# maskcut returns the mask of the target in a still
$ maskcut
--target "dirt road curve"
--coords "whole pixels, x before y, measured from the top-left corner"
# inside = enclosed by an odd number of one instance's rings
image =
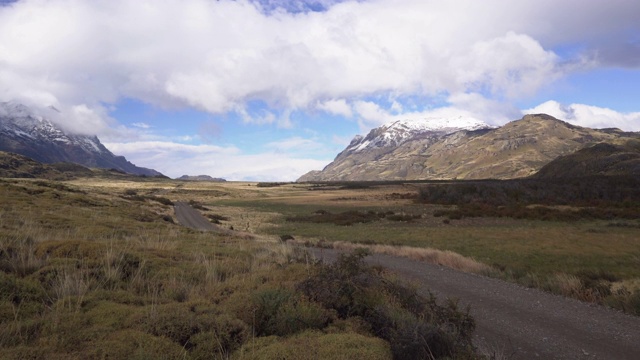
[[[456,297],[463,306],[470,305],[472,314],[476,320],[477,326],[475,342],[477,346],[496,350],[512,359],[588,359],[635,360],[640,359],[640,318],[627,315],[602,307],[588,304],[478,275],[464,273],[447,268],[403,258],[384,255],[374,255],[367,261],[396,271],[404,278],[417,284],[424,295],[430,290],[439,298]],[[325,261],[333,261],[339,252],[335,250],[309,249],[316,257]]]
[[[475,341],[477,346],[494,350],[510,359],[581,359],[640,360],[640,318],[627,315],[602,307],[588,304],[497,280],[408,259],[384,255],[375,255],[368,258],[370,263],[384,266],[397,272],[404,278],[418,285],[421,292],[426,295],[430,290],[440,298],[452,297],[458,298],[463,306],[469,305],[477,324]],[[197,211],[185,203],[177,202],[175,207],[176,216],[182,225],[200,230],[227,231],[212,224]],[[337,250],[311,248],[310,252],[323,261],[334,261],[339,254]]]
[[[198,211],[192,208],[188,203],[180,202],[176,202],[174,206],[175,214],[180,224],[187,227],[198,230],[214,231],[218,232],[224,230],[212,223],[208,220]]]

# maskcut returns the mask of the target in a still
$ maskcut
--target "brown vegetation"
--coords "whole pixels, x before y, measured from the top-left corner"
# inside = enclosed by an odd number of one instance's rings
[[[247,240],[243,236],[223,235],[194,231],[166,221],[172,210],[170,202],[192,196],[187,189],[161,197],[155,186],[106,187],[97,181],[90,187],[43,181],[10,180],[0,182],[3,201],[0,207],[0,359],[190,358],[297,358],[303,353],[310,357],[352,358],[365,355],[373,359],[405,358],[404,353],[411,354],[428,348],[443,355],[464,354],[469,358],[477,358],[469,343],[473,320],[452,305],[440,307],[428,299],[422,299],[381,272],[362,266],[360,257],[349,257],[332,268],[313,263],[304,253],[281,241]],[[359,313],[345,314],[311,290],[322,288],[309,285],[314,282],[324,286],[351,287],[360,295],[352,300]],[[326,277],[331,271],[346,274],[341,278]],[[407,299],[413,299],[412,308],[406,308]],[[431,334],[426,341],[416,334]],[[389,341],[405,344],[402,350]],[[409,332],[415,325],[421,330],[417,333]]]

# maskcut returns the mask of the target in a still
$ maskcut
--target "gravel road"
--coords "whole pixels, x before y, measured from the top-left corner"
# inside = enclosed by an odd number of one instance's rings
[[[478,347],[504,355],[508,359],[587,359],[640,360],[640,317],[635,317],[602,307],[526,288],[499,280],[462,272],[440,266],[393,256],[376,254],[367,258],[369,263],[383,266],[392,270],[419,287],[419,291],[427,296],[429,290],[441,299],[448,297],[457,298],[462,306],[469,306],[477,324],[475,342]],[[229,232],[210,222],[187,203],[177,202],[175,206],[176,217],[181,224],[190,228],[220,232]],[[334,261],[340,252],[330,249],[308,248],[310,252],[319,259],[329,262]]]
[[[496,351],[510,359],[640,359],[640,318],[628,315],[606,308],[581,302],[479,275],[465,273],[440,266],[398,257],[377,254],[367,258],[369,263],[383,266],[396,272],[419,287],[420,292],[426,295],[430,291],[441,299],[448,297],[457,298],[463,306],[469,305],[477,324],[475,342],[478,347]],[[311,248],[310,252],[318,258],[329,262],[336,259],[339,250]]]

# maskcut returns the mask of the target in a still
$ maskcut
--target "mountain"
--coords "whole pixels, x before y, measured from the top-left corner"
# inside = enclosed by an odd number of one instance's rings
[[[52,165],[43,164],[27,157],[22,155],[0,151],[0,178],[42,178],[56,180],[64,180],[72,178],[64,172]],[[87,171],[90,173],[92,171],[79,165],[74,165]]]
[[[90,169],[81,165],[73,163],[59,163],[45,164],[19,154],[0,151],[0,178],[25,178],[46,179],[58,181],[62,181],[80,178],[88,178],[97,177],[105,179],[124,180],[134,178],[138,178],[138,175],[126,173],[116,169],[108,169],[94,168]]]
[[[77,135],[65,132],[48,119],[36,114],[29,108],[23,105],[10,102],[0,103],[0,151],[5,151],[20,154],[43,163],[53,163],[62,162],[75,163],[88,167],[114,169],[132,174],[150,176],[164,176],[155,170],[136,166],[121,156],[116,156],[105,147],[96,136]]]
[[[462,179],[480,179],[489,178],[504,179],[530,176],[559,156],[568,154],[597,143],[622,143],[627,139],[640,136],[638,133],[625,133],[616,129],[597,130],[575,126],[545,114],[527,115],[496,129],[474,119],[428,119],[406,125],[395,122],[372,130],[366,137],[356,136],[343,152],[321,171],[313,171],[302,176],[298,181],[356,181],[379,180]]]
[[[533,177],[541,179],[598,176],[633,176],[640,179],[640,141],[636,140],[631,140],[624,144],[618,145],[602,143],[586,148],[580,150],[572,154],[559,157],[542,167]]]
[[[222,178],[214,178],[208,175],[198,175],[196,176],[184,175],[176,179],[178,180],[189,181],[200,181],[221,182],[225,182],[226,180]]]

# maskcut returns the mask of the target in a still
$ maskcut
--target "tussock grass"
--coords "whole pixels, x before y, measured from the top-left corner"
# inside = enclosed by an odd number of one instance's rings
[[[574,296],[580,293],[583,287],[580,279],[576,276],[564,273],[560,273],[555,275],[553,279],[553,284],[556,286],[559,293],[565,296]]]
[[[216,219],[244,230],[254,230],[263,226],[241,212],[225,212],[223,208],[210,206],[209,202],[220,195],[246,197],[246,191],[237,185],[208,192],[210,185],[180,184],[169,180],[105,181],[94,178],[64,183],[42,183],[18,180],[0,183],[3,201],[0,205],[0,358],[14,359],[31,358],[146,358],[242,358],[261,357],[311,345],[319,355],[334,358],[351,358],[356,354],[367,354],[368,358],[391,359],[390,343],[367,327],[345,326],[360,321],[353,318],[337,318],[335,311],[312,299],[299,288],[299,284],[322,271],[322,266],[313,262],[305,251],[273,236],[233,233],[209,233],[190,230],[163,220],[173,212],[170,202],[196,199],[205,213],[216,212]],[[293,191],[294,185],[284,185],[273,189],[287,193]],[[253,192],[256,184],[243,184]]]

